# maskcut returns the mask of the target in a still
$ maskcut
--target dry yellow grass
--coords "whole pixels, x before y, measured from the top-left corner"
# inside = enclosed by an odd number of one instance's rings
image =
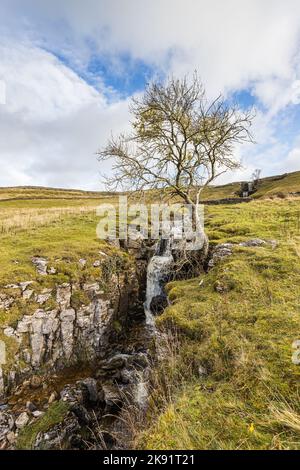
[[[273,405],[270,408],[270,415],[272,420],[279,424],[296,432],[300,433],[300,416],[291,406],[286,403],[281,404]]]
[[[0,211],[0,233],[3,234],[13,233],[19,230],[30,229],[39,226],[43,226],[60,220],[66,216],[71,215],[77,215],[89,213],[94,213],[96,209],[96,204],[95,207],[91,206],[74,206],[38,208],[26,208],[18,209],[14,207],[12,208],[5,208]]]

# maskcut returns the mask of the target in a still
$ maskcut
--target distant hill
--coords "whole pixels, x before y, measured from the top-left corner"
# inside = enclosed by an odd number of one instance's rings
[[[105,197],[110,197],[116,193],[101,191],[87,191],[75,189],[65,189],[28,186],[21,186],[17,187],[6,187],[0,188],[0,200],[23,200],[46,199],[63,199],[67,200],[82,199],[97,199]],[[259,185],[258,190],[252,197],[255,198],[282,197],[294,194],[300,194],[300,171],[270,177],[262,178]],[[211,200],[230,198],[236,198],[240,189],[241,182],[235,182],[224,185],[216,186],[210,186],[203,191],[202,199]]]
[[[107,196],[111,195],[111,193],[104,192],[77,190],[79,189],[66,189],[29,186],[19,186],[17,187],[6,187],[0,188],[0,200],[12,200],[51,199],[98,199]]]
[[[252,198],[259,199],[257,198],[280,197],[295,194],[300,194],[300,171],[296,172],[278,175],[261,179],[256,193],[252,195]],[[202,199],[214,199],[233,198],[238,197],[238,193],[240,189],[241,181],[219,186],[211,186],[203,191]]]

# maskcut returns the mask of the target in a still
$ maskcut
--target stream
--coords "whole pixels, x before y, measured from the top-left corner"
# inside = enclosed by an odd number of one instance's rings
[[[13,449],[16,443],[22,427],[34,422],[39,416],[43,416],[51,406],[57,406],[63,402],[68,404],[70,412],[48,431],[42,431],[34,437],[31,444],[33,449],[100,449],[126,449],[130,444],[130,432],[126,423],[129,414],[137,413],[139,421],[147,410],[149,395],[149,384],[155,353],[152,348],[156,338],[155,319],[157,312],[153,305],[167,304],[167,297],[164,290],[164,285],[168,281],[173,262],[172,249],[172,239],[160,239],[156,244],[154,253],[147,266],[144,300],[144,319],[137,316],[135,321],[129,321],[127,332],[120,337],[120,341],[111,344],[110,353],[91,364],[82,364],[66,373],[66,369],[54,373],[54,371],[43,378],[33,377],[37,383],[33,385],[33,379],[23,381],[5,401],[0,410],[0,448]],[[82,431],[87,436],[82,439]]]
[[[164,292],[164,285],[167,279],[168,273],[169,273],[174,260],[171,251],[171,241],[168,239],[160,239],[157,244],[155,252],[153,256],[150,260],[147,269],[146,298],[144,306],[145,310],[146,324],[154,326],[154,316],[152,312],[151,305],[152,301],[156,298],[165,298],[166,296]]]

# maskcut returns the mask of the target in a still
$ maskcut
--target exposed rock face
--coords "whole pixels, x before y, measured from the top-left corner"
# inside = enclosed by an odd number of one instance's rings
[[[18,429],[21,429],[28,424],[29,420],[29,416],[28,415],[26,412],[22,412],[24,413],[21,413],[17,419],[16,418],[15,424]]]
[[[1,365],[0,366],[0,396],[4,394],[5,387],[4,386],[4,382],[3,373]]]
[[[149,253],[149,247],[135,247],[136,265],[131,264],[120,272],[111,271],[109,262],[105,281],[83,275],[75,282],[54,284],[50,276],[57,271],[48,268],[48,259],[39,257],[32,259],[38,273],[43,279],[38,277],[36,282],[27,281],[8,286],[0,298],[0,308],[9,309],[19,302],[23,306],[30,306],[24,315],[12,324],[7,324],[1,331],[13,343],[16,350],[13,366],[0,369],[0,419],[0,448],[14,448],[23,428],[29,426],[46,413],[49,406],[68,404],[68,411],[60,423],[37,435],[34,444],[35,449],[87,448],[86,435],[95,449],[101,446],[93,434],[102,423],[106,429],[103,443],[112,449],[116,444],[110,433],[115,423],[106,422],[106,416],[119,413],[123,405],[134,402],[141,408],[146,407],[148,394],[147,389],[149,370],[148,344],[152,344],[145,329],[143,304],[145,297],[146,281],[146,270]],[[53,377],[64,377],[65,367],[75,372],[67,386],[61,384],[57,378],[57,388],[51,387]],[[94,268],[101,268],[98,259],[92,261],[80,260],[77,267],[87,272],[86,263]],[[106,259],[109,255],[99,252],[99,259]],[[81,381],[76,375],[79,369]],[[88,368],[79,366],[83,362]]]
[[[110,347],[109,337],[113,328],[113,323],[123,309],[122,313],[126,316],[128,303],[125,298],[130,295],[134,303],[138,292],[138,288],[135,274],[132,270],[129,276],[120,276],[116,279],[111,278],[111,286],[108,294],[103,292],[99,282],[87,282],[82,285],[67,283],[61,284],[51,289],[42,289],[40,293],[35,293],[30,281],[8,286],[10,293],[13,288],[17,295],[11,297],[9,293],[0,297],[0,308],[10,309],[19,298],[26,300],[32,296],[32,301],[41,306],[31,314],[27,314],[18,320],[14,326],[7,326],[2,329],[5,336],[16,343],[18,350],[16,354],[13,367],[9,370],[0,367],[0,397],[7,393],[11,392],[22,378],[31,375],[42,367],[44,371],[56,369],[82,362],[92,362],[101,354],[105,354],[105,348]],[[34,262],[41,275],[47,275],[46,262],[44,258],[34,258]],[[84,301],[72,306],[72,294],[85,296]]]
[[[153,297],[150,304],[150,310],[153,315],[157,315],[161,314],[168,305],[168,301],[166,296],[160,295],[156,295],[158,296]]]
[[[212,268],[219,262],[223,259],[227,257],[232,255],[233,251],[233,246],[235,246],[231,243],[222,243],[224,244],[217,245],[214,249],[212,253],[212,255],[208,263],[208,268]]]
[[[13,417],[11,413],[7,411],[1,411],[0,409],[0,449],[4,448],[5,444],[6,445],[7,441],[12,440],[12,436],[11,434],[14,429],[15,425],[15,422]]]
[[[33,449],[41,450],[50,449],[120,449],[120,442],[117,436],[123,431],[121,426],[126,426],[124,419],[118,420],[117,417],[124,407],[132,406],[133,410],[146,411],[148,400],[148,387],[150,368],[150,358],[149,353],[140,351],[139,341],[147,339],[141,327],[138,342],[135,346],[136,349],[130,353],[118,353],[99,362],[99,369],[95,376],[82,379],[65,384],[58,394],[50,395],[48,403],[55,401],[58,408],[64,409],[60,422],[35,435],[31,444]],[[47,413],[47,411],[41,411],[31,402],[26,402],[26,411],[16,412],[8,409],[0,410],[0,448],[7,449],[13,449],[23,428],[29,424],[34,423]]]
[[[37,273],[41,275],[47,275],[47,263],[48,263],[47,259],[40,257],[34,257],[32,258],[32,262],[36,267]]]
[[[81,307],[76,311],[70,306],[71,290],[71,285],[62,285],[57,289],[57,309],[49,311],[39,309],[31,315],[26,315],[18,321],[15,328],[9,327],[4,330],[5,335],[16,340],[19,345],[19,352],[16,359],[21,358],[31,370],[38,369],[41,365],[50,367],[68,364],[73,364],[82,359],[92,360],[97,356],[100,346],[106,343],[103,336],[109,327],[115,311],[112,307],[113,302],[101,298],[99,292],[99,286],[92,286],[89,291],[95,293],[95,298],[86,306]],[[5,387],[0,383],[0,391]],[[4,380],[0,374],[0,382]]]

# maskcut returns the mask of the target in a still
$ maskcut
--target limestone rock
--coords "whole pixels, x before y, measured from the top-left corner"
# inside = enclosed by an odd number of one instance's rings
[[[26,281],[24,282],[20,282],[19,285],[23,293],[27,288],[28,286],[33,284],[33,281]]]
[[[16,330],[17,334],[19,334],[28,333],[30,330],[32,322],[32,317],[30,316],[26,316],[26,315],[18,322]]]
[[[1,366],[1,362],[0,365],[0,397],[4,395],[4,391],[5,389],[4,384],[3,371]]]
[[[57,394],[54,390],[54,392],[52,392],[48,400],[48,403],[51,404],[57,400]]]
[[[16,427],[19,429],[21,429],[28,424],[29,420],[29,417],[27,413],[26,412],[22,412],[18,417],[15,422]]]
[[[19,289],[20,285],[18,284],[8,284],[10,285],[6,285],[5,288],[8,289]]]
[[[206,367],[205,367],[201,365],[198,368],[198,373],[200,378],[202,378],[206,376],[207,376],[208,373]]]
[[[23,298],[23,299],[28,300],[31,298],[34,292],[32,289],[28,289],[22,292],[24,293],[22,294]]]
[[[244,242],[239,243],[239,246],[248,247],[257,247],[261,246],[266,245],[266,241],[261,239],[252,239]]]
[[[38,418],[44,415],[46,413],[39,410],[35,410],[37,411],[33,411],[32,414],[34,418]]]
[[[14,302],[14,298],[1,293],[0,296],[0,308],[5,310],[9,309]]]
[[[57,289],[56,300],[59,305],[61,309],[66,309],[70,306],[71,294],[71,285],[67,283],[65,283],[57,287]]]
[[[7,436],[14,428],[14,421],[13,417],[11,413],[7,411],[0,411],[0,444],[4,441]]]
[[[39,293],[36,297],[36,302],[40,304],[44,304],[45,302],[51,298],[52,290],[53,289],[44,289],[40,295]]]
[[[46,258],[38,257],[33,257],[32,260],[32,262],[35,266],[38,273],[38,274],[43,275],[47,275],[47,262],[48,262]]]
[[[98,401],[98,396],[97,383],[95,379],[91,378],[84,379],[86,380],[81,381],[82,386],[87,390],[88,400],[90,402],[94,403]]]
[[[14,329],[12,327],[8,327],[3,330],[3,334],[8,337],[13,337],[15,333]]]
[[[16,436],[14,432],[10,431],[6,436],[6,438],[9,444],[13,445],[16,441]]]
[[[70,308],[62,311],[60,315],[61,323],[61,328],[62,346],[66,359],[70,359],[73,351],[74,335],[73,336],[74,328],[74,323],[76,314],[74,309]]]
[[[120,410],[120,409],[122,405],[122,400],[119,388],[117,386],[107,383],[109,384],[104,384],[102,387],[104,395],[104,400],[106,405],[105,409],[105,413],[108,413]]]
[[[214,248],[212,256],[208,263],[208,266],[210,269],[214,267],[217,263],[221,261],[225,258],[232,255],[233,251],[233,244],[231,243],[226,243],[218,245]]]
[[[100,287],[98,283],[86,283],[85,285],[84,283],[83,289],[84,291],[89,292],[94,294],[98,294],[100,291]]]

